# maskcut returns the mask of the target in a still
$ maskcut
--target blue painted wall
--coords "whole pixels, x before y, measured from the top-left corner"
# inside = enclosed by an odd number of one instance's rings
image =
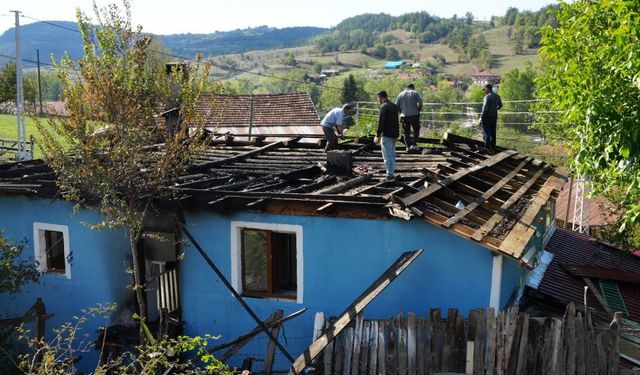
[[[289,349],[296,356],[310,344],[315,311],[322,311],[329,316],[338,315],[405,251],[424,247],[424,253],[375,300],[365,309],[365,316],[372,318],[385,318],[400,312],[413,312],[425,317],[429,308],[442,308],[457,307],[463,315],[470,309],[489,306],[493,254],[476,244],[419,220],[374,220],[266,215],[244,213],[227,216],[200,213],[187,215],[187,223],[190,230],[219,268],[231,279],[231,220],[264,223],[296,224],[303,226],[304,278],[304,299],[302,304],[290,301],[250,298],[245,299],[261,318],[265,318],[277,309],[284,309],[285,315],[306,306],[310,311],[284,325]],[[251,330],[256,325],[208,267],[194,248],[187,248],[182,265],[181,280],[183,308],[187,334],[197,335],[205,332],[221,336],[221,342],[225,342]],[[262,357],[267,344],[266,337],[262,336],[244,349],[236,358],[248,356]],[[510,286],[517,272],[510,263],[504,262],[507,273],[503,278],[502,295],[510,294],[515,284]],[[279,369],[288,368],[281,355],[277,356]]]
[[[398,313],[411,311],[424,317],[430,308],[457,307],[465,316],[470,309],[489,306],[493,253],[478,245],[420,220],[375,220],[269,215],[245,213],[221,215],[203,211],[186,215],[188,227],[221,270],[231,278],[231,221],[301,225],[303,229],[304,295],[303,303],[253,298],[245,299],[263,320],[277,309],[283,309],[286,315],[305,307],[309,309],[305,314],[285,324],[286,346],[296,356],[310,344],[315,311],[323,311],[329,316],[337,316],[348,305],[405,251],[424,247],[425,252],[364,311],[368,318],[385,318]],[[0,197],[0,227],[5,227],[7,236],[17,240],[28,238],[27,256],[33,256],[33,221],[68,226],[73,260],[70,279],[55,275],[44,275],[40,284],[25,287],[24,293],[14,296],[0,296],[0,314],[21,314],[39,297],[43,297],[49,311],[56,314],[47,327],[57,327],[82,309],[101,303],[115,302],[122,305],[132,296],[127,286],[132,282],[125,270],[130,258],[128,241],[125,231],[91,231],[81,222],[96,223],[100,216],[87,210],[71,216],[72,207],[68,202],[16,197]],[[208,333],[221,336],[220,342],[228,341],[254,328],[255,324],[193,248],[187,246],[181,266],[181,296],[186,335],[198,335]],[[501,306],[505,303],[522,271],[513,260],[505,259],[503,263]],[[262,334],[234,358],[263,357],[268,339]],[[96,328],[106,322],[93,320],[84,327],[84,333],[93,334]],[[83,353],[84,363],[95,364],[97,352]],[[289,367],[278,352],[276,368],[283,369]]]
[[[115,231],[109,230],[93,231],[81,223],[98,223],[100,216],[93,212],[85,211],[72,215],[73,209],[71,204],[62,200],[33,199],[22,197],[0,197],[0,228],[4,228],[6,237],[18,241],[26,239],[28,243],[24,255],[29,258],[34,258],[33,237],[33,222],[40,222],[68,226],[72,256],[71,279],[55,274],[43,274],[39,284],[29,285],[23,288],[23,292],[15,295],[0,295],[0,316],[12,316],[24,314],[38,297],[42,297],[48,312],[56,315],[46,322],[47,332],[51,328],[56,328],[80,314],[82,309],[87,309],[98,304],[117,303],[122,306],[132,294],[126,286],[131,284],[130,277],[125,271],[130,259],[129,241],[125,231]],[[100,326],[105,325],[105,319],[91,319],[82,327],[80,335],[86,334],[95,340],[95,330]],[[89,352],[83,353],[80,367],[86,370],[97,363],[97,352],[91,348]]]
[[[509,301],[517,286],[521,281],[522,276],[526,270],[518,266],[518,262],[511,258],[502,257],[503,260],[502,273],[501,294],[500,299],[500,307],[504,308]]]

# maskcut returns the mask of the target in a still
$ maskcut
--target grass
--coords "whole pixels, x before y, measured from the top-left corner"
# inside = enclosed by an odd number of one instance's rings
[[[17,140],[17,121],[15,115],[10,115],[0,114],[0,139]],[[38,140],[41,135],[36,124],[36,120],[32,117],[27,117],[25,122],[27,138],[28,140],[32,135],[35,139],[36,145],[34,152],[34,158],[40,158],[42,155],[42,151],[38,144]],[[46,125],[46,118],[41,119]],[[0,156],[1,159],[4,156]]]

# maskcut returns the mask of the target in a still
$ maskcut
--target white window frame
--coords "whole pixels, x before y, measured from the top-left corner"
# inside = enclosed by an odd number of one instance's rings
[[[53,272],[48,272],[46,255],[45,250],[46,243],[45,236],[45,231],[53,231],[62,232],[63,236],[64,255],[65,263],[65,274],[60,273],[59,275],[64,275],[67,279],[71,278],[70,249],[68,226],[37,222],[33,222],[33,233],[35,258],[38,263],[38,271],[52,275],[58,274]]]
[[[242,295],[243,294],[241,277],[242,273],[242,263],[241,259],[242,253],[241,249],[242,245],[242,229],[246,228],[250,229],[265,230],[288,233],[294,233],[296,237],[296,270],[297,278],[296,303],[303,303],[303,293],[304,289],[303,280],[303,229],[301,225],[266,223],[238,221],[231,221],[231,228],[230,236],[231,248],[231,279],[232,285],[237,292]],[[268,297],[272,299],[291,302],[291,299]]]

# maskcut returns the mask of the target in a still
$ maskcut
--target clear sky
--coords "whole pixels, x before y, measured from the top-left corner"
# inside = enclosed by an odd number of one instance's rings
[[[334,0],[307,1],[303,0],[185,0],[176,1],[155,0],[131,0],[133,23],[142,25],[144,31],[159,34],[188,33],[205,33],[266,25],[274,27],[301,26],[311,26],[328,27],[333,26],[348,17],[364,13],[385,13],[396,15],[417,11],[426,11],[431,14],[443,17],[450,17],[454,14],[463,15],[467,12],[472,12],[477,19],[488,19],[492,15],[503,15],[508,7],[513,6],[519,9],[536,10],[555,1],[549,0],[435,0],[428,1]],[[20,10],[26,16],[42,20],[60,20],[75,21],[75,9],[78,7],[85,12],[92,12],[92,0],[1,0],[0,5],[0,33],[14,26],[13,10]],[[121,4],[120,0],[96,0],[99,6],[111,3]],[[23,17],[19,23],[23,24],[35,22],[31,19]]]

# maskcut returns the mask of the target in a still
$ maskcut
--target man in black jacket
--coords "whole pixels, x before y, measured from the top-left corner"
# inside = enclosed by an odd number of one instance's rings
[[[491,149],[495,148],[496,145],[497,121],[498,110],[501,109],[503,104],[499,95],[493,92],[493,88],[491,84],[486,84],[483,89],[485,94],[482,110],[480,117],[480,125],[483,132],[483,136],[486,148]]]
[[[388,100],[388,95],[386,91],[381,91],[377,94],[380,105],[380,110],[378,126],[375,143],[382,143],[382,153],[387,174],[387,179],[391,180],[395,179],[394,171],[395,169],[395,147],[397,139],[399,136],[399,119],[400,108],[394,103]]]

